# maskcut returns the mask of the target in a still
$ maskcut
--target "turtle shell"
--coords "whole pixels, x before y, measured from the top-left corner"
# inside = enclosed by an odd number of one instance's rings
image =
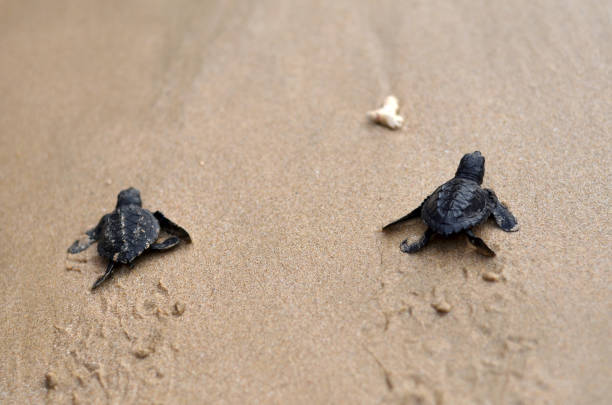
[[[108,258],[113,261],[126,264],[131,262],[152,244],[158,237],[160,231],[160,227],[159,223],[152,213],[136,205],[126,205],[119,207],[110,214],[106,216],[102,226],[102,230],[98,245],[98,251],[101,256]]]
[[[421,216],[426,224],[437,233],[447,236],[473,227],[485,221],[492,212],[493,207],[488,193],[473,181],[457,177],[445,183],[437,189],[424,201]]]

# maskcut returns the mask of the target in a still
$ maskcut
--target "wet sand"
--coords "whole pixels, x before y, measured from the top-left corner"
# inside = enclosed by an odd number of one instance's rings
[[[125,2],[60,1],[0,3],[0,297],[0,403],[192,403],[605,404],[612,398],[611,371],[610,211],[612,78],[610,4],[583,1],[441,2],[216,2],[181,1]],[[492,260],[477,254],[462,237],[435,240],[419,255],[403,255],[397,247],[404,238],[416,239],[426,227],[417,220],[384,235],[380,226],[414,209],[434,188],[452,176],[463,153],[479,150],[487,157],[485,181],[512,210],[522,226],[518,233],[503,233],[491,221],[475,231],[499,254]],[[106,265],[93,248],[71,258],[65,248],[115,206],[116,193],[129,186],[140,188],[145,208],[161,211],[190,231],[194,242],[167,253],[143,256],[132,270],[124,268],[94,294],[89,289]],[[399,97],[404,129],[393,132],[366,122],[365,115],[391,93]]]

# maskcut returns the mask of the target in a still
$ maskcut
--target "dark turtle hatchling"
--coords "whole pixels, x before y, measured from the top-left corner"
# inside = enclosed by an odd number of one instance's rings
[[[492,214],[498,226],[503,230],[507,232],[517,231],[519,227],[515,218],[512,214],[498,199],[493,190],[481,188],[485,171],[484,167],[485,159],[478,150],[470,154],[465,154],[461,160],[454,178],[437,188],[431,195],[426,198],[420,206],[405,216],[385,226],[383,230],[407,220],[420,217],[429,227],[419,241],[409,244],[406,239],[401,243],[400,248],[404,253],[413,253],[423,248],[434,234],[446,236],[462,232],[466,234],[470,242],[478,248],[481,253],[491,256],[496,255],[485,243],[472,232],[472,228],[484,222]]]
[[[77,240],[69,247],[68,252],[73,254],[85,250],[94,242],[98,242],[98,253],[109,260],[105,273],[93,285],[92,289],[96,288],[111,276],[115,265],[119,263],[132,266],[132,262],[147,249],[160,251],[169,249],[179,244],[181,239],[188,243],[192,242],[190,236],[184,229],[168,219],[159,211],[153,213],[143,208],[139,191],[134,188],[128,188],[119,193],[115,210],[103,216],[96,227],[86,231],[87,238],[83,240]],[[158,238],[161,229],[172,235],[159,243],[155,243]]]

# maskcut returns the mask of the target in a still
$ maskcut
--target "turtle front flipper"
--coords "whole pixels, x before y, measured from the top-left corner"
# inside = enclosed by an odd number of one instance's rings
[[[109,262],[105,272],[104,275],[97,279],[95,283],[93,284],[92,289],[93,290],[97,288],[106,280],[112,276],[113,271],[115,263],[115,262],[111,260]]]
[[[171,248],[179,244],[180,240],[176,236],[172,236],[159,243],[155,243],[150,246],[150,249],[155,250],[166,250]]]
[[[495,193],[491,189],[486,189],[489,193],[493,206],[492,214],[498,226],[503,230],[507,232],[514,232],[519,230],[519,225],[516,219],[513,214],[509,211],[507,207],[502,204],[498,199]]]
[[[471,244],[475,246],[481,254],[492,257],[496,255],[494,251],[488,247],[484,241],[480,238],[475,235],[469,228],[465,232]]]
[[[164,216],[160,211],[156,211],[153,215],[158,221],[162,229],[170,234],[171,234],[185,240],[187,243],[191,243],[191,239],[190,236],[186,230]]]
[[[400,245],[400,250],[405,253],[414,253],[420,250],[427,245],[431,237],[435,233],[429,227],[418,241],[408,245],[408,240],[404,240]]]
[[[96,240],[95,227],[85,232],[85,236],[81,239],[77,239],[67,250],[69,254],[75,254],[85,250],[91,246]]]
[[[406,221],[411,219],[420,217],[421,215],[422,203],[421,205],[412,211],[408,214],[401,218],[386,225],[382,228],[383,231],[395,225]]]
[[[90,247],[91,245],[99,239],[100,233],[104,223],[108,216],[108,214],[101,218],[97,226],[85,232],[85,237],[77,240],[69,247],[67,251],[71,254],[75,254],[83,251]]]

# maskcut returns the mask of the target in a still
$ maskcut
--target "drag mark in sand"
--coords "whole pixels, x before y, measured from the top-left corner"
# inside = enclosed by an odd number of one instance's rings
[[[90,303],[91,308],[87,308],[65,325],[55,325],[54,362],[48,366],[46,374],[40,378],[47,389],[47,399],[52,402],[74,402],[81,403],[87,398],[96,398],[113,403],[131,403],[137,401],[171,401],[167,396],[167,387],[173,378],[171,365],[175,362],[177,353],[180,349],[176,343],[178,325],[187,307],[183,301],[173,296],[172,287],[160,281],[149,286],[148,298],[141,301],[129,293],[129,289],[118,281],[113,288],[101,290]]]
[[[549,380],[546,370],[533,368],[541,343],[521,329],[521,312],[529,310],[520,282],[510,280],[503,274],[507,263],[502,255],[494,261],[467,251],[446,248],[442,245],[414,256],[397,255],[397,240],[388,239],[382,246],[380,271],[377,275],[377,308],[382,315],[380,322],[374,322],[362,344],[368,353],[375,353],[376,363],[382,372],[381,403],[398,404],[404,403],[443,404],[460,397],[467,403],[477,403],[493,399],[504,402],[508,399],[517,402],[529,402],[529,398],[551,396]],[[488,273],[496,275],[495,280],[487,280]],[[458,386],[464,387],[459,391],[454,390]],[[444,250],[443,256],[436,250]],[[462,330],[470,330],[467,335]]]
[[[381,370],[383,374],[386,386],[389,391],[393,391],[393,383],[391,377],[391,373],[387,370],[383,364],[373,352],[364,345],[362,345],[363,349],[373,358]]]

